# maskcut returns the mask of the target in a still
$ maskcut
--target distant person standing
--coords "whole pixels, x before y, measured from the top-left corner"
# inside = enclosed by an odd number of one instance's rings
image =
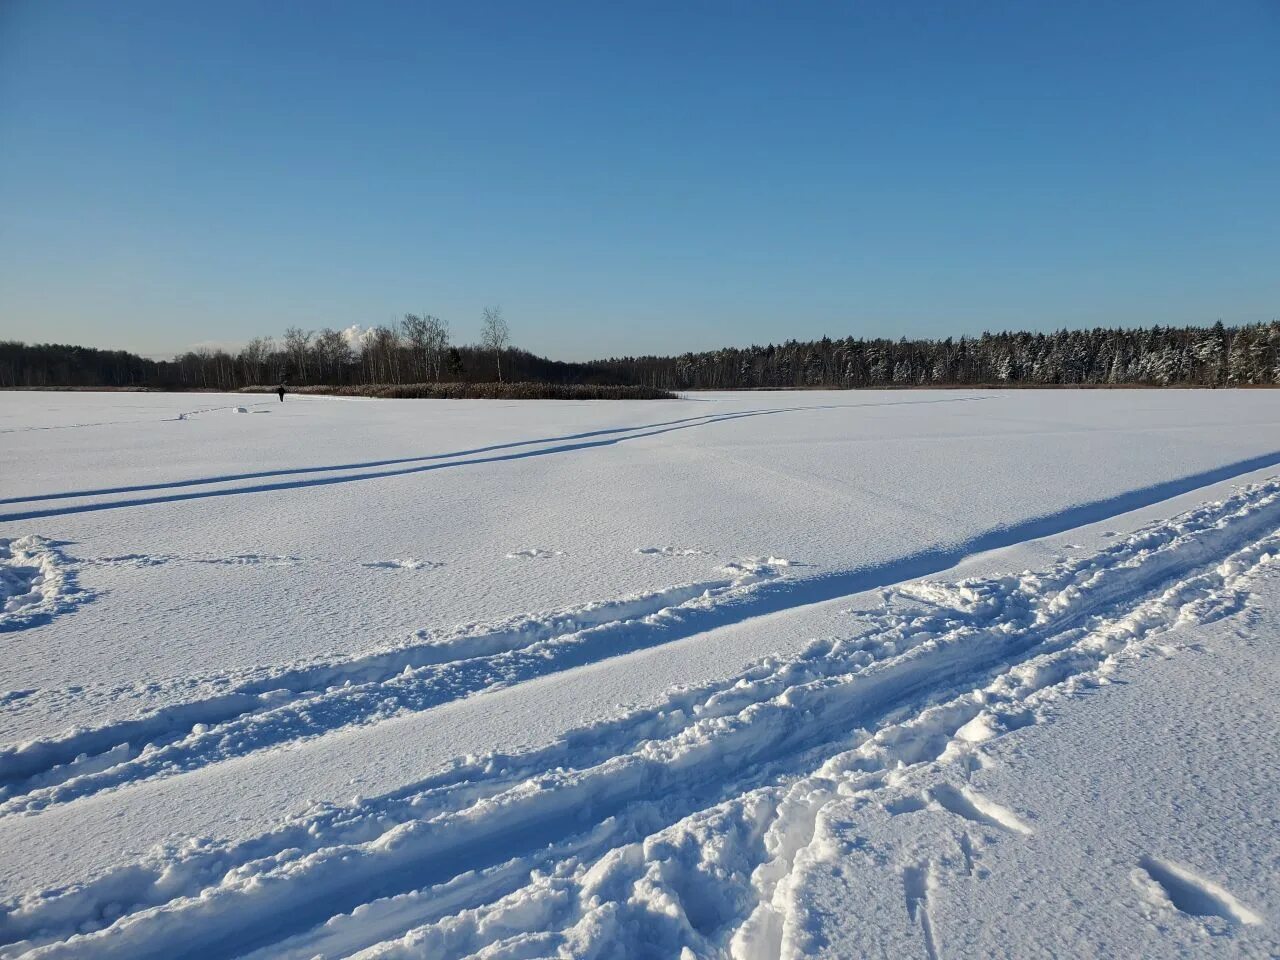
[[[282,384],[278,386],[277,391],[279,398],[280,402],[284,402],[285,392],[285,386]]]

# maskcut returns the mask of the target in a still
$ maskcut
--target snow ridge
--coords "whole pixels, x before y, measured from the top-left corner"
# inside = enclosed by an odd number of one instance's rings
[[[1270,480],[1139,531],[1094,554],[1013,576],[901,587],[866,634],[816,643],[796,656],[767,658],[737,676],[697,688],[675,689],[662,705],[585,728],[539,751],[459,760],[454,766],[393,794],[314,811],[254,840],[228,845],[196,842],[166,849],[79,887],[7,903],[0,918],[1,955],[163,957],[182,952],[214,959],[260,950],[263,956],[459,957],[483,950],[524,955],[627,956],[626,950],[748,958],[794,956],[806,948],[803,908],[791,895],[804,865],[832,855],[822,811],[836,797],[856,796],[917,810],[927,804],[1015,839],[1034,830],[1034,818],[948,781],[943,772],[979,762],[983,742],[1039,720],[1058,698],[1100,683],[1170,626],[1222,617],[1243,603],[1245,577],[1280,549],[1280,480]],[[902,878],[905,902],[933,955],[941,954],[928,913],[933,865],[918,860]],[[1172,868],[1144,867],[1157,883],[1191,903]]]

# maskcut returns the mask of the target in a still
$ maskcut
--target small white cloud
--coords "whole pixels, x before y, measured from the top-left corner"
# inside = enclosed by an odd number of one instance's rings
[[[372,329],[362,327],[360,324],[356,323],[342,330],[341,333],[344,339],[350,348],[355,351],[360,351],[373,335]]]

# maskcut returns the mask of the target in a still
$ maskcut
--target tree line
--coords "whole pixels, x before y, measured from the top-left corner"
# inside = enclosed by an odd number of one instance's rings
[[[627,357],[598,362],[594,365],[628,381],[670,390],[693,389],[849,388],[966,385],[1070,385],[1223,386],[1280,384],[1280,320],[1265,324],[1226,327],[1220,322],[1203,327],[1100,328],[1043,333],[1019,332],[984,333],[980,336],[938,339],[824,339],[715,350],[672,357]]]
[[[130,353],[64,345],[0,342],[0,387],[136,387],[229,390],[271,384],[350,386],[364,384],[479,383],[506,380],[565,384],[636,385],[660,389],[837,388],[969,385],[1100,385],[1223,386],[1280,384],[1280,322],[1239,326],[1167,327],[987,333],[974,337],[935,339],[826,338],[668,356],[619,357],[583,363],[554,361],[511,346],[507,325],[497,307],[485,311],[482,342],[474,345],[453,345],[447,323],[430,315],[407,314],[398,325],[312,331],[292,326],[279,338],[257,337],[239,350],[196,349],[167,360],[148,359]]]
[[[499,307],[484,309],[480,344],[453,346],[447,322],[431,315],[406,314],[398,324],[360,328],[309,330],[291,326],[279,337],[255,337],[237,351],[215,348],[195,348],[167,360],[148,359],[128,352],[55,344],[31,344],[0,340],[0,387],[94,387],[231,390],[284,383],[291,386],[434,383],[481,383],[509,379],[562,384],[577,383],[607,385],[600,372],[585,364],[562,364],[510,346],[510,331]]]

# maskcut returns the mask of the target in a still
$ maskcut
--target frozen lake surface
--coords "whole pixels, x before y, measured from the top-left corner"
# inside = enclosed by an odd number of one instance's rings
[[[425,957],[1274,956],[1280,949],[1280,652],[1280,391],[1026,391],[702,393],[671,402],[403,401],[203,394],[0,393],[0,710],[0,956]]]

